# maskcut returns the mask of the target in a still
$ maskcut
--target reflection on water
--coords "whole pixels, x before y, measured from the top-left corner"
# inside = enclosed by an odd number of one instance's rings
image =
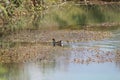
[[[79,64],[70,63],[66,65],[67,64],[56,64],[53,66],[54,63],[45,64],[37,63],[28,63],[30,64],[25,64],[21,65],[21,67],[15,71],[16,67],[13,67],[15,66],[9,68],[9,72],[5,74],[6,78],[6,80],[62,80],[60,79],[65,80],[81,80],[79,79],[90,80],[119,80],[120,78],[120,70],[117,68],[116,67],[114,63],[110,63],[98,64],[94,63],[87,65],[81,64],[83,65]],[[16,66],[19,67],[20,65]],[[14,65],[16,65],[15,63]]]

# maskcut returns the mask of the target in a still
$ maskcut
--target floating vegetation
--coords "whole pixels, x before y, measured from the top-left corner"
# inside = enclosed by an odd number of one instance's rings
[[[11,63],[16,62],[14,63],[25,62],[31,62],[45,60],[51,61],[49,60],[55,60],[55,56],[57,55],[52,53],[66,53],[67,51],[71,51],[71,48],[69,47],[53,47],[51,43],[52,43],[52,38],[55,38],[57,40],[62,40],[62,41],[70,43],[75,42],[80,42],[95,40],[100,40],[108,38],[112,36],[112,34],[110,32],[106,31],[107,32],[99,31],[94,31],[76,30],[57,30],[53,31],[53,30],[48,31],[34,30],[30,30],[26,31],[26,30],[24,31],[13,33],[5,37],[4,38],[2,41],[9,42],[11,42],[11,45],[10,43],[3,43],[7,45],[7,44],[10,46],[5,48],[0,49],[0,62],[3,63]],[[84,51],[88,52],[87,53],[91,53],[92,51],[85,49],[87,50],[81,51],[79,52],[82,54],[87,54]],[[80,60],[78,58],[74,58],[74,61],[77,62],[81,62],[81,57]],[[87,63],[89,60],[92,61],[92,59],[89,55],[87,59],[86,58]],[[95,57],[95,55],[99,57],[100,55],[96,53],[93,57]],[[77,51],[76,48],[75,51]],[[94,49],[93,51],[95,51]],[[47,45],[48,44],[50,45]],[[74,52],[74,49],[73,50]],[[84,53],[81,53],[82,52]]]
[[[55,51],[58,52],[61,50],[61,52],[67,49],[65,48],[56,47],[50,46],[46,46],[39,44],[35,44],[37,45],[33,45],[29,46],[31,45],[21,46],[16,47],[5,49],[0,49],[0,63],[20,63],[31,62],[42,61],[40,60],[53,61],[55,59],[55,55],[57,54],[53,54]]]
[[[73,54],[72,55],[73,57],[71,61],[75,63],[84,64],[96,63],[100,63],[111,62],[116,61],[115,56],[115,51],[106,51],[99,49],[101,48],[92,47],[90,48],[77,48],[73,50]]]
[[[116,50],[116,52],[115,59],[120,62],[120,50]]]
[[[57,40],[69,41],[70,42],[88,41],[100,40],[108,38],[112,36],[112,33],[108,31],[94,31],[78,30],[56,30],[52,31],[54,30],[51,30],[47,31],[49,30],[44,31],[38,30],[27,30],[29,31],[24,30],[26,31],[22,31],[20,32],[14,33],[11,35],[5,37],[4,40],[4,41],[19,42],[29,42],[27,41],[32,42],[51,42],[51,39],[54,38]]]
[[[119,51],[111,50],[106,50],[102,49],[99,47],[92,47],[84,48],[86,47],[77,48],[61,47],[57,46],[55,47],[51,46],[47,46],[39,44],[34,44],[36,45],[26,46],[28,45],[24,46],[20,46],[8,49],[0,49],[0,63],[23,63],[30,62],[45,61],[49,62],[52,61],[64,61],[62,62],[66,61],[71,63],[82,64],[99,63],[112,62],[116,62],[120,61],[120,56]]]

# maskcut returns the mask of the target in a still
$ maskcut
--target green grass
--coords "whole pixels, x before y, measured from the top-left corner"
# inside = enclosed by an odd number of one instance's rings
[[[56,8],[49,10],[52,12],[50,12],[42,19],[44,23],[44,24],[42,23],[41,22],[42,26],[46,26],[48,25],[45,25],[50,23],[50,25],[49,26],[51,25],[52,27],[52,23],[55,24],[57,24],[53,26],[57,26],[61,29],[67,28],[78,27],[77,29],[80,28],[80,30],[82,26],[90,24],[98,24],[108,22],[120,22],[120,20],[119,16],[120,16],[119,12],[114,11],[114,9],[111,10],[110,8],[112,8],[108,5],[104,6],[95,5],[93,6],[87,5],[89,6],[76,6],[72,5],[74,6],[64,6],[61,8]],[[49,23],[47,23],[48,21]],[[79,26],[76,26],[77,25]]]
[[[73,4],[69,5],[71,4],[66,4],[60,7],[56,6],[49,9],[48,9],[46,14],[44,14],[44,12],[33,14],[35,15],[27,16],[21,16],[17,18],[16,16],[15,18],[15,22],[13,19],[13,22],[8,25],[7,26],[7,30],[12,31],[27,29],[39,29],[56,28],[54,27],[61,29],[81,29],[83,26],[91,24],[98,24],[106,22],[120,22],[120,11],[119,9],[115,9],[116,5],[113,5],[111,9],[111,5],[101,5],[103,6],[95,5],[90,5],[86,6],[84,5],[80,6],[76,6]]]

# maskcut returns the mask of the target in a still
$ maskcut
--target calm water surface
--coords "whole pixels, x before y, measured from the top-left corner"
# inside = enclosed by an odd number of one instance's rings
[[[78,55],[79,53],[81,54],[83,53],[75,50],[73,49],[81,48],[90,48],[96,46],[100,48],[100,50],[104,51],[104,52],[109,51],[113,51],[120,48],[120,37],[119,29],[118,33],[117,31],[113,32],[114,34],[115,35],[111,38],[99,41],[82,42],[76,43],[71,43],[70,46],[72,48],[74,48],[67,53],[59,57],[61,58],[55,61],[49,62],[44,61],[44,62],[29,63],[21,64],[5,64],[1,66],[0,67],[1,69],[5,69],[8,71],[1,72],[3,70],[0,70],[1,73],[0,76],[0,80],[120,80],[120,62],[114,62],[116,61],[111,62],[107,62],[101,63],[92,62],[88,64],[76,63],[73,61],[71,60],[75,57],[76,52]],[[94,54],[94,52],[92,53],[90,53],[89,50],[87,55],[90,54]],[[105,53],[101,53],[103,54]],[[84,53],[84,50],[83,51]]]

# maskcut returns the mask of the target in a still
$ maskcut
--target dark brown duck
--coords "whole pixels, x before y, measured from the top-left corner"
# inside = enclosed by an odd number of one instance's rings
[[[55,41],[54,37],[52,40],[53,42],[52,41],[53,46],[57,46],[55,45],[59,46],[63,46],[62,43],[61,39],[60,41]]]

